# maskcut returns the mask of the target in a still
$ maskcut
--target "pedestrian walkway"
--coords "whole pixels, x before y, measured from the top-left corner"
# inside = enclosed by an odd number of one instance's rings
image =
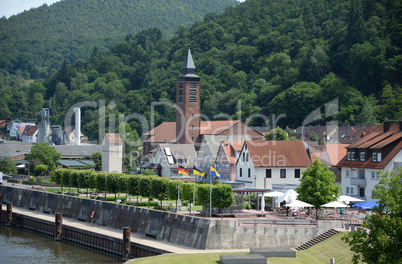
[[[153,248],[162,249],[169,252],[173,253],[184,254],[207,253],[232,252],[242,251],[246,251],[249,249],[217,250],[205,250],[188,247],[154,239],[146,237],[131,233],[131,241],[139,244]],[[63,226],[67,226],[72,227],[83,230],[92,232],[115,238],[122,239],[123,237],[123,232],[124,231],[104,226],[98,226],[100,225],[80,221],[64,217],[63,218]],[[46,221],[55,222],[55,216],[21,208],[17,207],[12,207],[13,213],[16,213],[39,219],[46,220]],[[6,205],[2,205],[2,210],[7,210]]]

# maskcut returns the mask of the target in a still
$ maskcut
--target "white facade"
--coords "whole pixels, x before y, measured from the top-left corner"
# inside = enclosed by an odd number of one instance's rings
[[[359,198],[367,201],[372,200],[372,192],[375,186],[379,182],[380,178],[380,171],[387,171],[389,172],[395,170],[398,166],[402,166],[402,149],[394,157],[385,167],[384,169],[364,168],[342,167],[341,170],[342,183],[341,186],[342,190],[342,194],[351,196]]]
[[[122,171],[123,147],[119,134],[106,134],[105,138],[102,145],[102,171],[105,172],[116,172],[121,173]]]
[[[306,169],[306,167],[288,167],[284,166],[268,167],[258,167],[254,166],[251,156],[247,147],[247,144],[242,150],[239,157],[236,167],[236,181],[245,183],[245,187],[252,187],[262,189],[273,189],[273,184],[280,185],[300,185],[300,179],[302,176],[302,171]],[[286,157],[280,156],[276,157],[274,156],[268,157],[266,158],[277,159],[271,163],[277,164],[281,164],[281,159],[286,159]]]

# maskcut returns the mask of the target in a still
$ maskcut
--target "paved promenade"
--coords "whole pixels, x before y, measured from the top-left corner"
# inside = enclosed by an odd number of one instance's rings
[[[131,233],[131,242],[133,242],[144,245],[149,247],[161,249],[174,253],[184,254],[205,253],[233,252],[242,251],[246,251],[249,249],[222,250],[202,250],[175,244],[141,236]],[[123,232],[124,231],[107,227],[71,219],[63,217],[63,226],[68,226],[83,230],[101,234],[111,237],[122,239],[123,237]],[[13,206],[13,213],[17,213],[39,219],[41,219],[52,222],[55,222],[55,216],[51,214],[46,214]],[[2,210],[6,211],[6,205],[2,205]]]

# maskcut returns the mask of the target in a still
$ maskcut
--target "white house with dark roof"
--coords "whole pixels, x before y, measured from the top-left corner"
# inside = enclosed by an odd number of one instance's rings
[[[392,125],[388,122],[384,122],[384,126],[377,126],[357,141],[347,147],[347,153],[344,157],[338,164],[341,169],[341,185],[343,194],[359,198],[365,200],[371,200],[374,187],[379,182],[380,176],[380,171],[397,171],[399,166],[402,166],[402,121],[397,125]]]
[[[21,137],[22,142],[27,143],[36,143],[38,138],[38,126],[26,126],[22,135],[22,139]]]
[[[311,164],[303,143],[299,141],[268,141],[245,141],[236,165],[237,173],[236,181],[245,183],[245,187],[251,187],[263,189],[273,189],[273,186],[285,186],[280,189],[285,189],[287,185],[298,186],[304,169]]]

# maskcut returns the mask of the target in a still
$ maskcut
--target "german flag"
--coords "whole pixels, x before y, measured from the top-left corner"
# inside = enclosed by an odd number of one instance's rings
[[[189,171],[181,167],[178,167],[178,172],[179,174],[188,175],[188,173]]]

